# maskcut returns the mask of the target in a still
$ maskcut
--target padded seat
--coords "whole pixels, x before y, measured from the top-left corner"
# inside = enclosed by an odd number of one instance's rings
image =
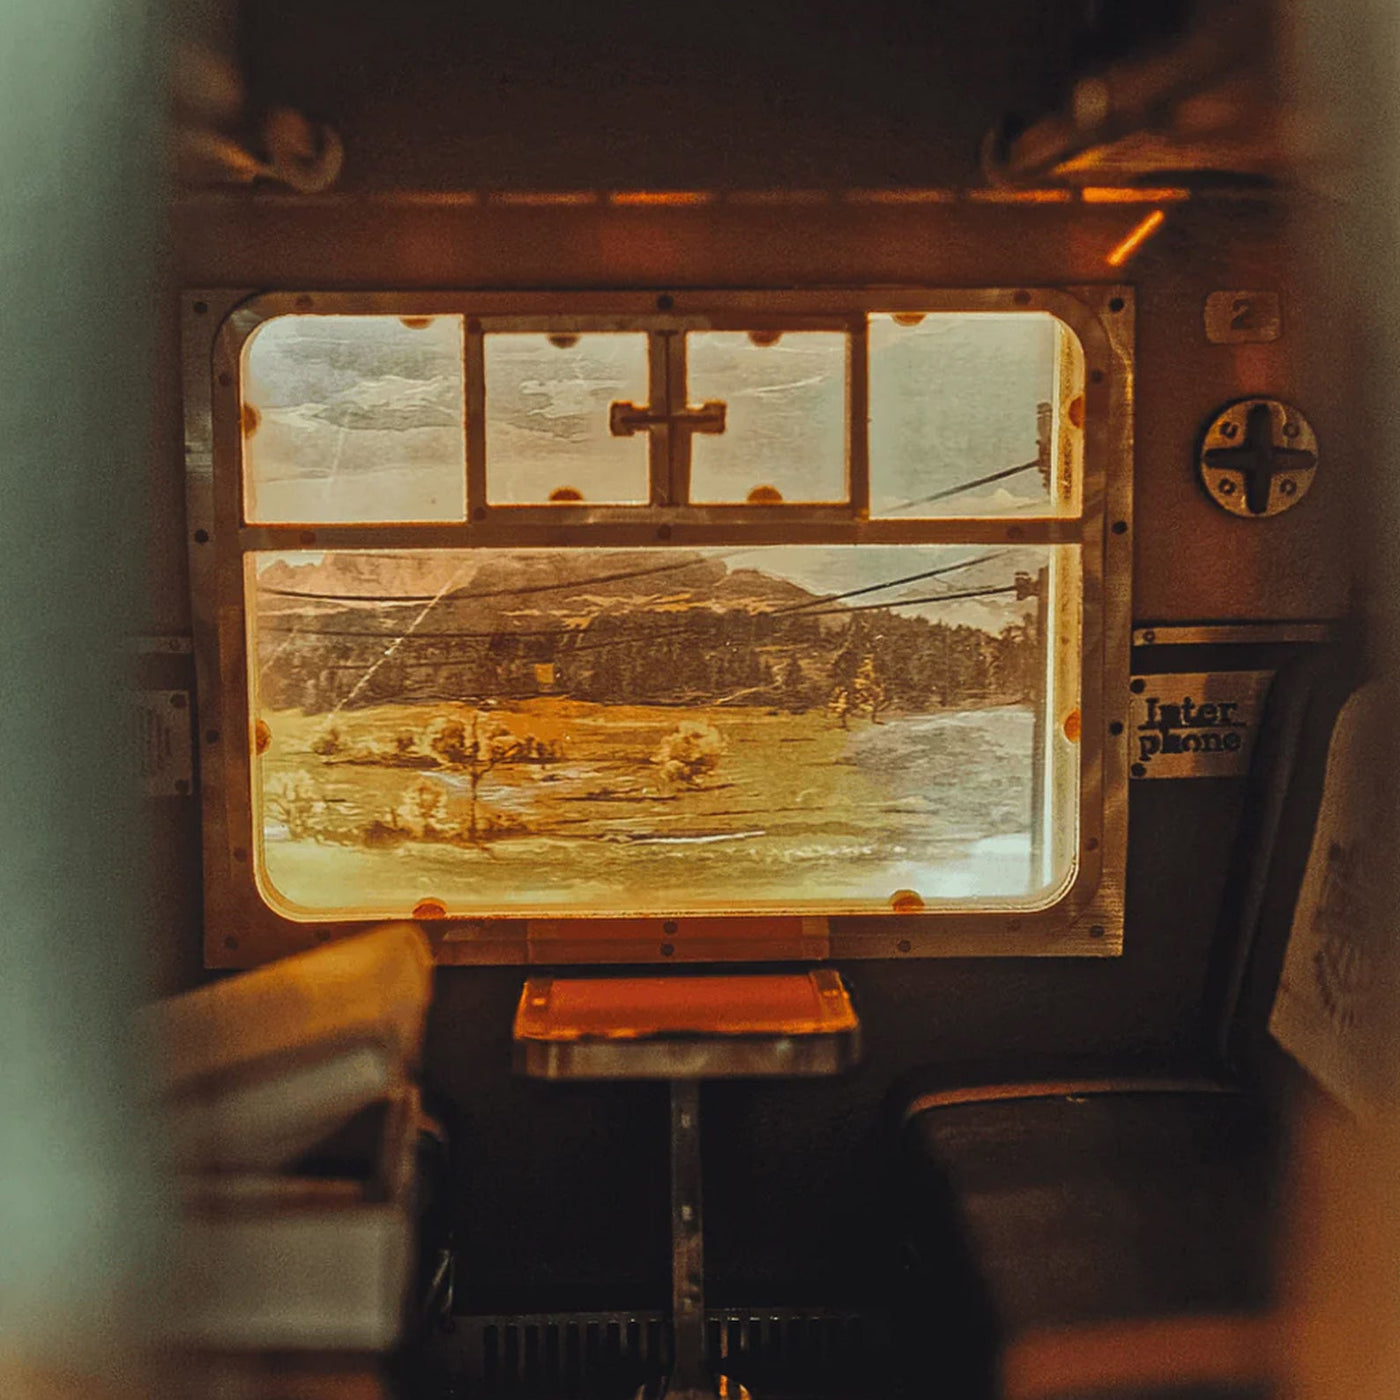
[[[1256,1309],[1268,1303],[1268,1249],[1273,1171],[1269,1129],[1259,1113],[1238,1094],[1184,1092],[1091,1094],[949,1105],[915,1113],[906,1127],[906,1171],[940,1178],[934,1196],[955,1198],[961,1218],[950,1227],[964,1229],[1003,1330],[1184,1312]],[[927,1268],[937,1270],[939,1250],[915,1239],[914,1247]]]
[[[980,1091],[915,1099],[904,1125],[901,1158],[906,1288],[897,1311],[908,1364],[935,1347],[967,1395],[996,1394],[999,1360],[1018,1338],[1046,1329],[1205,1313],[1251,1314],[1269,1304],[1271,1220],[1275,1195],[1275,1143],[1268,1120],[1250,1101],[1236,1094],[1186,1087],[1109,1091],[1100,1083],[1075,1092],[1018,1085],[1015,1097],[975,1097]]]

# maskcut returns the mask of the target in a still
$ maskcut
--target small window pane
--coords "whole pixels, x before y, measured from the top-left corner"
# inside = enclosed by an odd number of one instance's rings
[[[786,332],[780,336],[756,332],[701,332],[687,335],[690,406],[717,399],[726,404],[726,427],[722,435],[692,434],[691,501],[698,503],[840,502],[847,499],[847,335],[837,332]]]
[[[944,314],[871,316],[869,326],[871,515],[911,519],[943,516],[1055,513],[1075,509],[1075,441],[1084,416],[1070,348],[1078,344],[1054,317],[1044,314]]]
[[[289,316],[269,320],[251,336],[243,351],[242,384],[246,519],[262,523],[356,523],[457,521],[465,518],[465,454],[462,331],[461,317]]]
[[[259,879],[270,900],[298,918],[383,917],[408,914],[423,900],[464,915],[853,912],[945,906],[1034,908],[1052,901],[1075,862],[1079,776],[1079,555],[1074,548],[905,545],[777,545],[721,548],[331,552],[248,556],[254,714],[267,741],[252,768]]]
[[[578,334],[487,334],[484,341],[487,498],[491,504],[589,503],[644,504],[649,498],[649,432],[644,428],[628,436],[613,436],[610,425],[610,404],[624,401],[645,409],[649,394],[647,335],[623,332]]]

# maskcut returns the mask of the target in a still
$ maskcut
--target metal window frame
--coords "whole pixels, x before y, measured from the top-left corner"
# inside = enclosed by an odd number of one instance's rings
[[[1044,909],[946,907],[910,913],[768,916],[443,918],[425,924],[440,963],[530,965],[990,956],[1113,956],[1122,949],[1128,774],[1125,714],[1131,638],[1132,485],[1135,307],[1132,288],[1116,284],[1050,288],[864,288],[815,291],[537,292],[186,292],[183,319],[188,533],[201,736],[206,966],[251,966],[365,926],[370,920],[301,922],[280,915],[258,891],[250,772],[257,741],[248,695],[249,622],[244,605],[244,555],[255,550],[670,545],[765,544],[872,543],[1079,545],[1082,610],[1079,850],[1073,880],[1061,897]],[[480,377],[480,329],[637,329],[639,321],[685,329],[855,329],[848,362],[850,500],[842,505],[491,505],[485,500],[481,416],[467,413],[467,519],[445,524],[250,525],[244,521],[239,373],[243,345],[264,321],[288,314],[462,315],[466,330],[468,399]],[[1077,516],[945,517],[934,520],[869,519],[865,318],[869,313],[1050,313],[1074,332],[1083,351],[1085,410],[1081,511]]]

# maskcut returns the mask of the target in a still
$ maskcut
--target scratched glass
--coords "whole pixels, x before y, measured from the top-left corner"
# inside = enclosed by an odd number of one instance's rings
[[[1056,319],[1044,313],[872,315],[869,322],[870,475],[872,516],[911,519],[963,516],[1066,514],[1077,510],[1084,410],[1081,355],[1077,339]]]
[[[492,333],[484,337],[487,500],[493,504],[591,503],[644,504],[649,498],[649,430],[643,427],[626,436],[615,435],[611,423],[611,405],[628,402],[644,412],[649,399],[648,340],[642,332],[578,334]]]
[[[244,345],[241,378],[245,518],[252,522],[307,524],[463,521],[466,516],[462,317],[334,316],[300,315],[274,318],[260,326]]]
[[[252,768],[258,883],[270,904],[294,919],[401,917],[428,899],[461,916],[638,915],[877,911],[897,907],[1039,908],[1065,888],[1076,862],[1079,778],[1079,551],[1069,547],[1000,547],[913,544],[252,553],[246,561],[252,711],[267,742]]]
[[[787,332],[779,335],[742,332],[692,332],[687,338],[690,407],[717,401],[726,407],[723,433],[691,433],[691,501],[698,503],[840,502],[847,499],[847,335],[839,332]]]

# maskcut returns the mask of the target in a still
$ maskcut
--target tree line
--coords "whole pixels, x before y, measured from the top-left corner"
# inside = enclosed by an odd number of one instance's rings
[[[268,632],[262,639],[261,700],[266,706],[320,713],[347,702],[356,706],[408,701],[525,697],[553,693],[601,703],[753,704],[799,711],[839,707],[838,692],[876,718],[881,711],[913,711],[1031,700],[1037,692],[1042,650],[1032,619],[1010,622],[999,632],[879,609],[839,618],[733,611],[668,614],[637,612],[600,617],[578,631],[497,632],[456,638],[407,636],[396,646],[386,633],[305,630],[292,636]]]

